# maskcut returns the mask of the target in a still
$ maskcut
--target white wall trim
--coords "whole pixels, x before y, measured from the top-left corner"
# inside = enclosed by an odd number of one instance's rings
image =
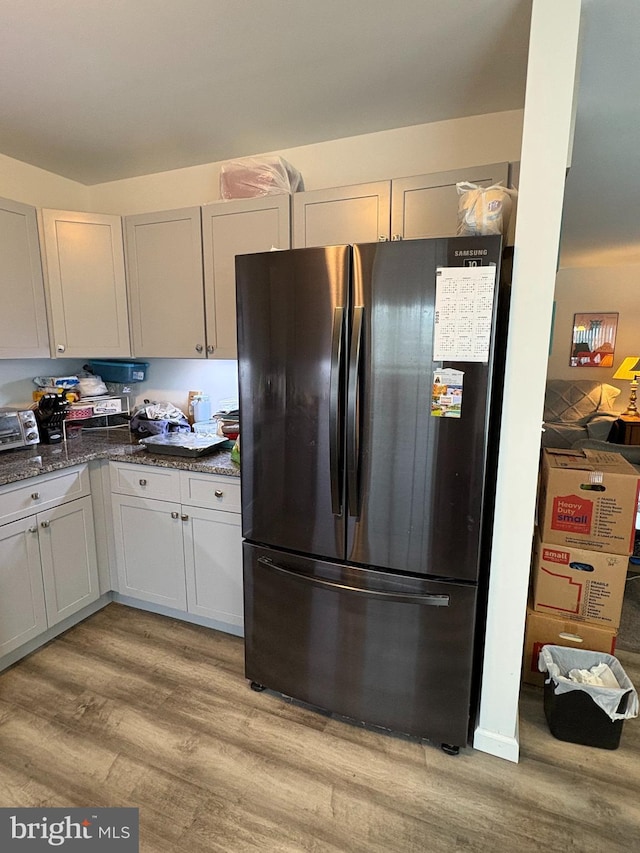
[[[519,741],[518,732],[512,737],[507,737],[482,728],[477,728],[474,734],[473,744],[474,748],[512,762],[517,763],[519,759]]]
[[[514,760],[513,743],[518,743],[518,708],[524,629],[538,469],[542,415],[552,309],[559,244],[567,157],[570,142],[581,6],[580,0],[533,0],[519,188],[518,216],[516,225],[511,305],[504,386],[504,397],[498,468],[483,671],[476,748]]]

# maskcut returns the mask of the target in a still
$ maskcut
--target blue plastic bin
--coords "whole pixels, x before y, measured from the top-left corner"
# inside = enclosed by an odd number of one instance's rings
[[[144,381],[149,364],[145,362],[97,360],[88,362],[91,369],[95,374],[100,376],[104,381],[120,383],[131,383]]]

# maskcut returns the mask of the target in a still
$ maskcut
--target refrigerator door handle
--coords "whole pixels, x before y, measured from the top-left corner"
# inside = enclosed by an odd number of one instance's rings
[[[358,398],[364,310],[363,306],[355,306],[353,313],[353,325],[349,363],[347,395],[347,470],[349,515],[356,518],[359,514],[360,508],[359,481],[359,444],[360,436],[359,413],[359,402]]]
[[[340,306],[334,309],[331,356],[329,416],[329,448],[330,482],[332,513],[337,516],[342,515],[342,495],[340,471],[340,401],[344,329],[344,307]]]
[[[371,597],[382,598],[386,600],[407,603],[414,603],[431,606],[449,606],[451,597],[447,594],[412,594],[389,592],[356,587],[334,581],[301,574],[279,565],[268,557],[261,556],[257,558],[257,562],[269,568],[286,575],[316,586],[335,589],[341,592],[353,593]]]

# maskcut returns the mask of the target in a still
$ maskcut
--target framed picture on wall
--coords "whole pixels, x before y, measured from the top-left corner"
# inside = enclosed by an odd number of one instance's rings
[[[602,367],[609,368],[613,367],[613,363],[618,323],[618,313],[576,313],[574,317],[570,363],[571,367]]]

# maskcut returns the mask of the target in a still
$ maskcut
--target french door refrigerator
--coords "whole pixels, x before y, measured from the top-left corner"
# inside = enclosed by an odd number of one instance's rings
[[[486,581],[498,418],[500,237],[471,237],[312,248],[238,256],[236,263],[242,473],[241,477],[245,613],[245,674],[256,690],[265,687],[336,714],[395,731],[421,736],[455,751],[468,740],[479,627]]]

